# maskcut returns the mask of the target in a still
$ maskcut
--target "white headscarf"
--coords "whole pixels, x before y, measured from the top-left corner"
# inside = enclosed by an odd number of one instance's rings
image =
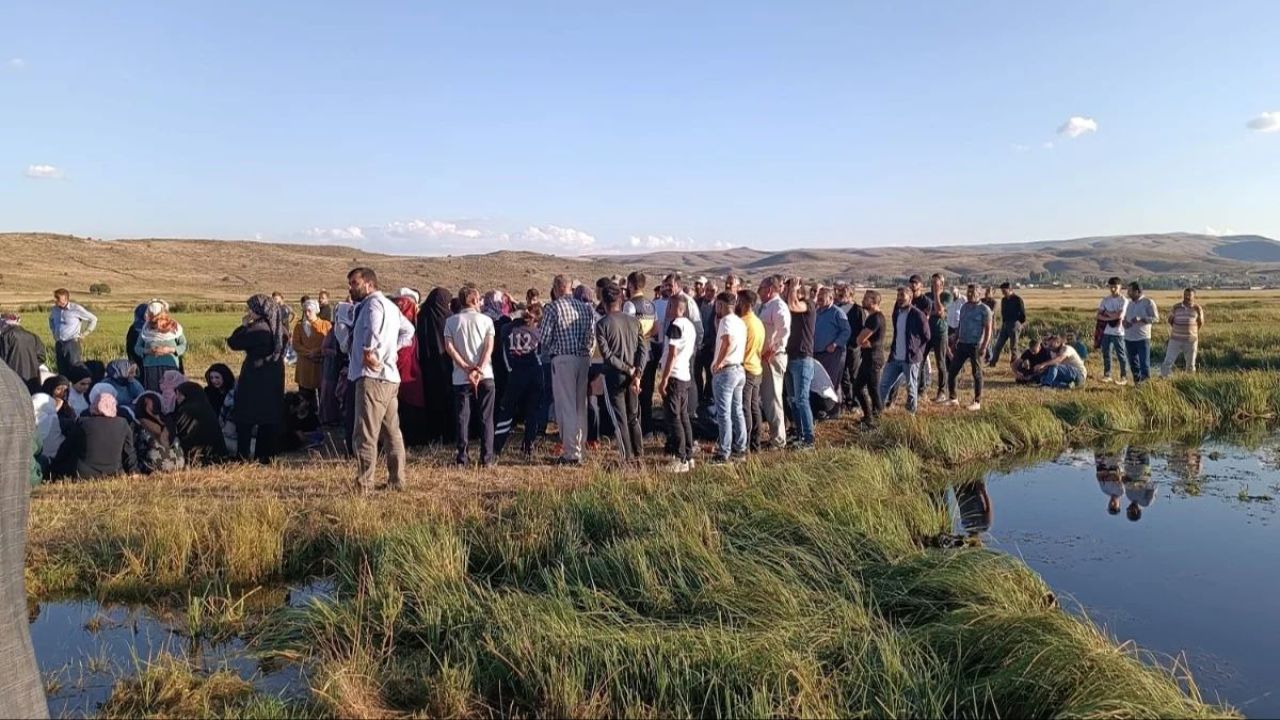
[[[344,301],[338,303],[334,309],[333,322],[334,332],[337,338],[341,352],[345,355],[349,353],[350,337],[353,327],[355,305],[350,302]]]
[[[319,311],[319,303],[315,300],[308,299],[302,305],[304,313],[309,310],[314,314],[318,315]],[[301,321],[303,329],[305,335],[309,338],[313,335],[314,329],[311,321],[307,320],[305,314]]]
[[[32,401],[36,424],[36,431],[41,440],[41,455],[47,458],[55,457],[64,440],[57,414],[55,401],[53,397],[44,393],[38,393],[32,396]]]

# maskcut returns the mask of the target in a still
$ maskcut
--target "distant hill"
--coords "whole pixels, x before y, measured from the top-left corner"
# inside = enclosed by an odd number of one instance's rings
[[[1185,233],[1116,236],[978,246],[899,247],[762,251],[745,248],[704,252],[668,252],[634,255],[565,258],[528,252],[508,252],[447,257],[393,256],[328,245],[301,245],[239,241],[139,239],[105,241],[42,233],[0,233],[0,292],[5,302],[46,301],[51,289],[62,285],[83,293],[91,283],[107,283],[113,290],[108,299],[124,303],[159,294],[172,299],[238,300],[254,292],[280,290],[292,298],[324,287],[336,294],[344,292],[346,271],[359,264],[377,268],[385,288],[446,286],[456,290],[465,280],[487,287],[503,285],[520,294],[529,286],[546,290],[554,273],[565,273],[589,283],[599,277],[641,269],[650,274],[654,285],[659,275],[672,270],[717,277],[734,271],[754,279],[770,273],[799,274],[810,278],[890,281],[913,272],[968,276],[991,281],[1050,274],[1069,282],[1098,281],[1109,276],[1162,276],[1243,277],[1263,273],[1280,278],[1280,241],[1253,235],[1220,237]]]

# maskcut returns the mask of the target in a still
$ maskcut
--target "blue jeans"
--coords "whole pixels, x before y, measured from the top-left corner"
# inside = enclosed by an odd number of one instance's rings
[[[794,357],[789,359],[787,370],[787,377],[791,393],[788,400],[791,417],[796,427],[796,435],[800,444],[814,444],[814,420],[809,399],[814,373],[814,360],[810,357]]]
[[[1040,381],[1042,386],[1059,388],[1068,388],[1074,383],[1080,383],[1084,381],[1080,373],[1073,368],[1062,365],[1055,365],[1047,369],[1041,377]]]
[[[1118,361],[1120,379],[1125,378],[1128,370],[1128,362],[1126,358],[1125,343],[1122,336],[1104,334],[1101,343],[1101,349],[1104,365],[1104,375],[1111,376],[1112,372],[1112,352]]]
[[[914,414],[917,409],[920,367],[920,363],[911,363],[904,360],[891,359],[886,363],[881,376],[880,392],[881,398],[889,398],[900,383],[905,383],[907,393],[906,410]]]
[[[1125,345],[1132,374],[1135,383],[1142,382],[1150,378],[1150,339],[1144,340],[1125,340]]]
[[[732,453],[745,453],[747,446],[746,426],[743,404],[743,392],[745,384],[745,373],[741,365],[723,368],[712,376],[712,387],[718,431],[718,439],[716,447],[716,456],[726,459]]]

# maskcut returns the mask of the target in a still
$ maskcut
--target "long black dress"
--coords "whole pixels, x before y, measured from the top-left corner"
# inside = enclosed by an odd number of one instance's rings
[[[253,455],[260,462],[268,462],[274,454],[284,414],[285,362],[275,352],[274,336],[267,322],[260,318],[248,325],[237,328],[227,340],[229,349],[245,352],[245,358],[236,386],[236,394],[232,417],[237,427],[237,455],[242,459],[248,459],[253,427],[258,427],[256,448]]]
[[[438,287],[431,291],[420,309],[417,326],[417,333],[420,365],[422,370],[426,414],[425,438],[427,443],[443,443],[449,446],[455,442],[455,416],[452,395],[452,362],[445,349],[444,326],[451,313],[450,308],[451,294],[447,289]]]

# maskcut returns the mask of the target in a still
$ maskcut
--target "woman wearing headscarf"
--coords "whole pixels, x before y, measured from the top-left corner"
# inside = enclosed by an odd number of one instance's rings
[[[136,379],[137,368],[129,359],[121,358],[107,364],[105,382],[109,384],[115,389],[118,404],[131,406],[146,389]]]
[[[135,450],[140,472],[147,474],[158,472],[173,472],[183,469],[186,463],[182,448],[169,421],[162,410],[160,396],[154,392],[146,391],[133,403],[135,420],[134,433]]]
[[[211,407],[220,414],[227,403],[227,398],[233,394],[236,383],[235,373],[228,366],[222,363],[217,363],[209,367],[205,374],[205,380],[206,386],[204,390]]]
[[[184,451],[188,465],[212,464],[223,462],[228,454],[218,415],[210,405],[203,388],[197,383],[187,382],[177,388],[178,401],[173,417],[174,429]]]
[[[64,442],[64,436],[58,412],[62,401],[40,391],[31,397],[36,425],[36,433],[39,450],[37,457],[44,477],[49,477],[53,462]]]
[[[77,418],[89,410],[88,393],[93,384],[93,380],[90,371],[82,365],[73,365],[66,370],[66,378],[69,382],[70,387],[66,395],[66,401]]]
[[[266,295],[259,294],[247,299],[247,311],[241,324],[226,341],[230,349],[246,353],[238,381],[233,416],[237,432],[237,456],[244,461],[252,455],[260,463],[268,463],[275,454],[277,441],[284,415],[284,357],[289,339],[287,316],[284,308]]]
[[[349,302],[339,302],[332,310],[332,331],[326,336],[321,348],[323,357],[318,414],[319,423],[325,426],[334,426],[342,423],[342,392],[345,388],[346,373],[349,348],[348,343],[354,320],[353,314],[354,306]]]
[[[424,440],[428,443],[443,443],[450,446],[455,440],[455,414],[452,398],[452,377],[453,363],[445,348],[444,329],[448,318],[453,314],[450,308],[454,299],[449,289],[438,287],[430,292],[420,309],[416,335],[424,395],[425,419]]]
[[[74,463],[73,475],[80,479],[86,479],[136,472],[137,466],[133,433],[127,421],[117,416],[118,410],[115,396],[108,392],[102,392],[96,397],[96,401],[88,413],[77,420],[67,441],[72,449],[71,456]]]
[[[143,359],[135,350],[139,335],[146,323],[146,318],[148,303],[141,303],[135,307],[133,321],[126,334],[125,344],[126,354],[136,367],[142,367]]]
[[[118,393],[115,387],[104,380],[92,386],[88,395],[88,399],[90,410],[96,404],[101,395],[108,394],[116,398],[117,412],[117,416],[121,417],[131,423],[133,418],[132,415],[132,404],[125,405],[120,401]]]
[[[303,316],[294,329],[292,335],[292,344],[296,354],[295,379],[301,396],[309,402],[314,410],[318,404],[318,392],[321,384],[323,364],[323,342],[332,330],[332,324],[319,318],[319,302],[309,299],[303,302]]]
[[[401,379],[398,393],[400,425],[405,444],[411,446],[417,446],[426,444],[427,421],[426,416],[426,401],[421,367],[419,363],[419,340],[416,331],[412,342],[407,346],[399,349],[397,357],[397,366]],[[417,328],[419,309],[413,294],[396,296],[393,302],[408,322]]]
[[[167,414],[172,413],[176,406],[176,392],[177,388],[188,380],[182,373],[177,370],[168,370],[164,374],[160,381],[158,391],[162,399],[162,403],[163,411]]]
[[[511,321],[508,309],[509,298],[503,290],[495,288],[484,294],[482,305],[482,312],[494,322],[495,351],[494,356],[500,355],[501,341],[505,336]],[[508,378],[508,370],[503,362],[493,362],[493,368],[495,391],[495,408],[500,406],[506,390]]]
[[[151,300],[147,306],[144,325],[140,331],[134,346],[135,352],[142,358],[142,384],[148,390],[156,391],[160,389],[161,381],[169,371],[180,371],[180,357],[186,352],[187,342],[182,326],[170,317],[168,304],[161,300]]]
[[[55,402],[55,408],[59,419],[73,421],[78,415],[70,405],[68,401],[72,389],[72,385],[68,378],[60,374],[46,379],[42,385],[41,392],[53,398]]]

